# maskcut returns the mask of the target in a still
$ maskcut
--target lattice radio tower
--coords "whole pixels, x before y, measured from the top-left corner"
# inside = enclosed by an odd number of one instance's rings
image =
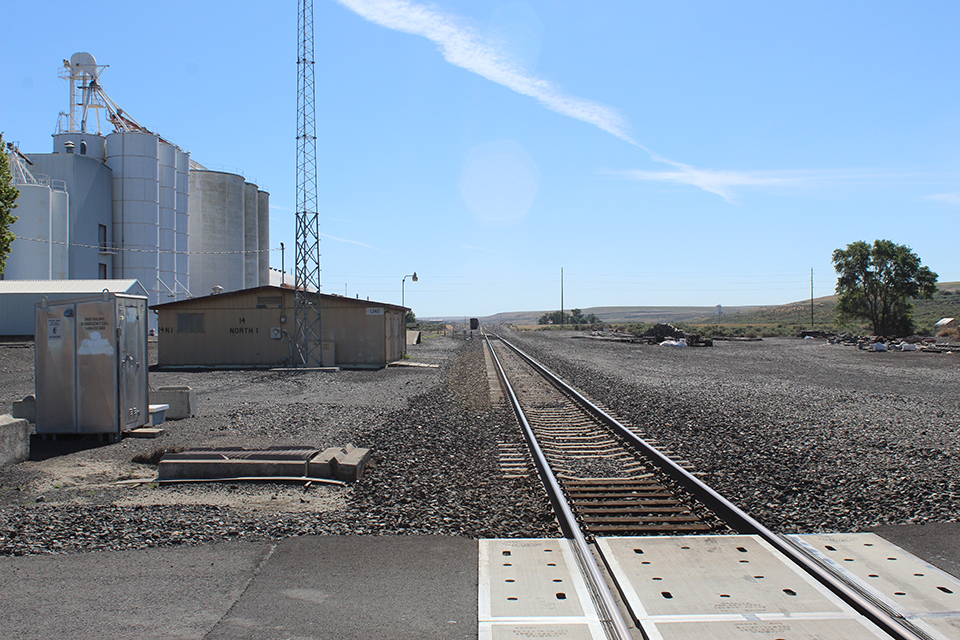
[[[314,44],[313,0],[299,0],[298,37],[298,107],[296,245],[295,258],[295,343],[300,365],[306,367],[320,366],[322,353],[320,303],[320,264],[316,150]]]

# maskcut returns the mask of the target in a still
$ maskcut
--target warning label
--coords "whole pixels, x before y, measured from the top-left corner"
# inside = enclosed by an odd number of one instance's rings
[[[62,339],[62,332],[63,330],[61,318],[48,318],[47,322],[48,326],[48,339],[53,340],[57,340]]]
[[[80,319],[80,326],[83,330],[88,332],[97,331],[101,332],[105,331],[108,327],[107,319],[103,316],[97,316],[93,317],[85,317]]]

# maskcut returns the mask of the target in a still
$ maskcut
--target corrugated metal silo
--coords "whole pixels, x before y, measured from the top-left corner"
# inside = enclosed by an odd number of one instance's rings
[[[189,174],[190,180],[190,205],[189,228],[191,251],[191,293],[195,296],[209,295],[215,286],[221,286],[225,292],[243,289],[244,273],[243,251],[244,247],[244,177],[235,174],[205,170],[191,170]]]
[[[257,194],[258,202],[258,280],[260,286],[270,285],[270,274],[269,270],[270,264],[269,205],[269,193],[260,189]]]
[[[258,201],[257,194],[258,190],[256,185],[248,182],[244,184],[244,288],[251,288],[259,286],[258,237]]]
[[[11,280],[49,279],[54,280],[69,278],[69,201],[67,192],[60,186],[51,184],[48,176],[37,175],[38,183],[13,183],[19,191],[16,214],[19,220],[11,225],[11,231],[18,237],[11,244],[11,250],[6,259],[5,278]]]
[[[158,258],[161,301],[175,301],[176,281],[176,220],[177,174],[176,161],[177,149],[171,145],[161,141],[159,147],[160,158],[159,171],[159,251]]]
[[[188,297],[190,283],[189,228],[189,153],[177,150],[176,159],[176,202],[175,213],[176,217],[175,236],[175,246],[176,252],[175,265],[177,285],[176,296],[178,300]]]
[[[113,172],[113,212],[114,240],[120,244],[120,253],[114,258],[114,275],[119,278],[139,280],[147,292],[151,306],[160,302],[159,269],[158,249],[160,241],[159,211],[160,141],[156,135],[137,132],[115,132],[106,137],[106,164]]]

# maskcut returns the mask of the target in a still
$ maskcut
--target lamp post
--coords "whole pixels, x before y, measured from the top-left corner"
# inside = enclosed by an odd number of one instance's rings
[[[402,280],[402,305],[405,309],[405,281],[407,277],[411,277],[413,283],[418,281],[418,277],[416,272],[413,273],[409,275],[405,275]]]

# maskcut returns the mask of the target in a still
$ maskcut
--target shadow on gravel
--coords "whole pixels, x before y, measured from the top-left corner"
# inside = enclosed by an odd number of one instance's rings
[[[36,434],[32,434],[30,440],[30,447],[29,460],[34,461],[41,461],[56,457],[107,446],[113,443],[97,434],[58,434],[56,440]]]

